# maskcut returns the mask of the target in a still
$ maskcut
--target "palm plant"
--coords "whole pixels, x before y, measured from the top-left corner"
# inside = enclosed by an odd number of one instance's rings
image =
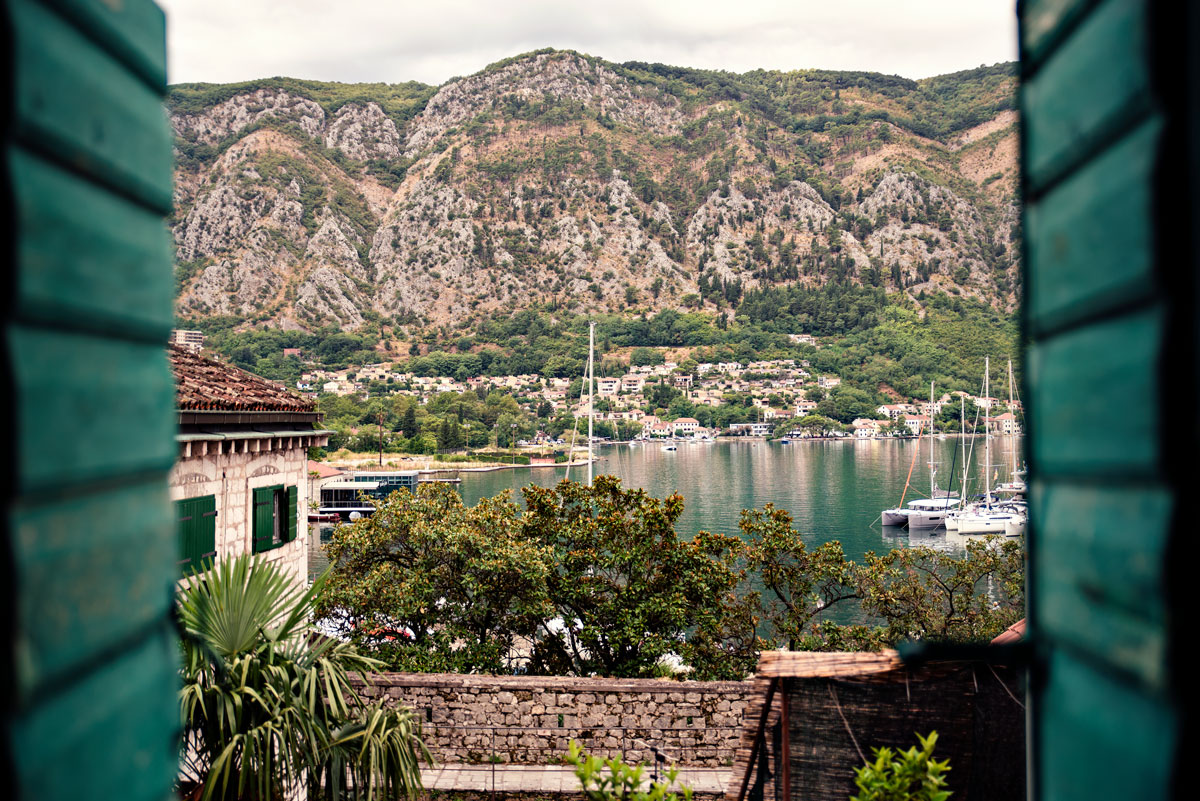
[[[278,799],[307,781],[308,797],[337,799],[351,791],[360,799],[414,797],[421,787],[418,758],[429,758],[410,710],[365,703],[349,682],[349,672],[375,670],[380,663],[358,653],[352,645],[315,634],[309,627],[315,599],[324,584],[324,576],[306,590],[297,588],[286,574],[262,559],[246,556],[222,561],[206,573],[192,575],[178,593],[183,653],[181,788],[201,799]]]

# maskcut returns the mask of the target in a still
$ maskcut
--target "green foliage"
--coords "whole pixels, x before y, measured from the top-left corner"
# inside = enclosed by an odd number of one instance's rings
[[[858,598],[858,568],[845,558],[841,544],[836,541],[826,543],[810,551],[792,525],[792,519],[786,511],[769,504],[761,510],[744,510],[740,525],[747,552],[748,570],[759,577],[763,595],[760,624],[773,644],[791,650],[824,650],[823,638],[813,624],[836,604]]]
[[[326,551],[334,568],[326,591],[321,595],[316,611],[341,633],[385,660],[392,669],[424,671],[513,672],[508,660],[517,637],[533,637],[538,626],[553,613],[545,582],[552,565],[548,548],[523,537],[517,508],[504,494],[467,508],[454,488],[441,483],[422,484],[414,495],[403,489],[391,494],[371,516],[336,529]]]
[[[312,635],[309,625],[315,598],[323,589],[323,577],[307,590],[295,587],[291,577],[261,559],[246,555],[221,561],[205,574],[187,578],[177,596],[183,639],[181,781],[202,786],[204,799],[276,798],[294,790],[300,778],[307,775],[310,798],[334,797],[345,792],[348,772],[360,797],[415,797],[421,786],[418,757],[427,754],[419,738],[419,727],[408,710],[368,704],[350,686],[348,672],[374,670],[380,663],[359,653],[351,644]]]
[[[981,641],[994,637],[1018,619],[1023,606],[1023,552],[1020,542],[992,536],[971,542],[960,559],[925,547],[899,550],[858,563],[847,559],[837,541],[809,549],[786,511],[771,506],[742,512],[741,539],[705,532],[683,541],[673,529],[683,504],[678,495],[656,500],[640,490],[625,489],[612,476],[599,476],[592,487],[565,481],[553,488],[525,487],[523,511],[504,494],[467,509],[454,489],[440,484],[422,485],[415,496],[401,490],[386,499],[373,516],[336,529],[327,550],[335,568],[317,607],[319,614],[351,640],[396,669],[651,677],[659,675],[661,659],[675,653],[698,679],[740,679],[753,670],[760,650],[876,650],[908,638]],[[518,658],[513,646],[518,640],[533,646]]]
[[[894,751],[888,747],[872,748],[875,760],[856,769],[855,783],[859,792],[851,797],[851,801],[946,801],[952,793],[946,789],[946,774],[951,770],[948,760],[937,761],[933,757],[933,751],[937,741],[937,732],[933,731],[926,737],[917,736],[920,746],[919,750],[915,745],[904,751]]]
[[[527,510],[521,522],[526,537],[549,548],[553,557],[547,590],[564,625],[554,628],[546,626],[534,652],[534,668],[540,672],[652,677],[656,663],[685,640],[690,629],[707,624],[722,613],[721,602],[734,588],[737,578],[731,559],[741,546],[735,538],[701,532],[690,542],[680,539],[673,527],[684,505],[678,494],[659,501],[639,489],[623,489],[618,478],[599,475],[591,486],[565,481],[549,490],[530,485],[523,492]]]
[[[625,763],[622,757],[618,756],[603,760],[584,751],[575,740],[571,740],[565,762],[575,767],[575,773],[580,782],[584,798],[588,801],[680,801],[679,794],[670,790],[679,775],[674,766],[665,773],[666,781],[645,783],[644,765],[633,766]],[[682,786],[682,801],[691,801],[693,792],[690,787]]]
[[[992,536],[968,541],[966,555],[960,558],[929,548],[896,549],[882,556],[867,553],[858,581],[863,610],[885,622],[883,636],[887,642],[898,642],[907,638],[971,642],[986,642],[1024,616],[1024,549],[1018,540]]]

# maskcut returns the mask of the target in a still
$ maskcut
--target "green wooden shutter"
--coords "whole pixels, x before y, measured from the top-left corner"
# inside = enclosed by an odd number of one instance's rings
[[[5,677],[4,732],[0,745],[10,796],[41,801],[108,797],[139,801],[169,797],[178,766],[177,638],[169,613],[180,553],[166,476],[175,458],[174,389],[163,347],[173,321],[171,248],[164,216],[172,211],[171,136],[160,100],[165,90],[165,22],[162,12],[149,1],[4,0],[0,96],[0,223],[14,234],[4,239],[6,283],[1,296],[0,416],[11,448],[0,485],[5,497],[3,523],[5,636],[0,642]]]
[[[253,552],[257,553],[269,550],[273,547],[274,521],[274,493],[277,488],[273,486],[253,489]]]
[[[180,551],[179,568],[181,574],[186,575],[193,571],[194,537],[194,503],[190,498],[175,502],[177,533]]]
[[[194,499],[195,505],[195,519],[192,546],[192,561],[197,567],[208,566],[216,561],[216,528],[217,512],[215,506],[215,496],[211,495]]]
[[[1029,631],[1036,650],[1030,685],[1031,794],[1034,799],[1160,799],[1185,792],[1188,749],[1180,750],[1185,676],[1172,676],[1171,658],[1191,617],[1171,614],[1171,593],[1183,596],[1194,562],[1171,556],[1195,536],[1187,502],[1196,448],[1196,152],[1196,90],[1200,79],[1193,59],[1200,19],[1195,4],[1126,0],[1028,0],[1020,5],[1021,45],[1022,182],[1024,210],[1029,459],[1030,468]]]
[[[295,540],[298,528],[298,488],[295,486],[288,486],[287,493],[288,522],[284,539],[288,542]]]

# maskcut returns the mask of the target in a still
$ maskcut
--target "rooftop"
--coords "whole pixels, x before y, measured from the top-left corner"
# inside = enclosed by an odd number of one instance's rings
[[[316,412],[316,403],[275,383],[233,366],[198,355],[170,344],[167,349],[168,356],[175,379],[177,406],[181,410],[232,411],[279,411]]]

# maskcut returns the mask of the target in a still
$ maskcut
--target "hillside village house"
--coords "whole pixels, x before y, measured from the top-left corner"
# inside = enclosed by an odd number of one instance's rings
[[[695,418],[685,417],[681,417],[673,421],[673,430],[675,436],[684,437],[690,437],[694,435],[699,427],[699,422]]]
[[[1010,411],[996,416],[985,418],[985,422],[988,428],[991,432],[1003,435],[1014,435],[1020,433],[1020,427],[1016,417]]]
[[[602,397],[614,396],[620,391],[621,383],[621,378],[601,377],[596,380],[596,393]]]
[[[307,581],[307,546],[306,525],[309,494],[307,448],[326,445],[330,431],[321,430],[315,403],[253,374],[172,346],[167,350],[176,384],[179,453],[169,479],[170,500],[174,501],[181,552],[180,569],[185,574],[208,559],[218,560],[247,553],[260,553],[286,571],[298,585]]]

